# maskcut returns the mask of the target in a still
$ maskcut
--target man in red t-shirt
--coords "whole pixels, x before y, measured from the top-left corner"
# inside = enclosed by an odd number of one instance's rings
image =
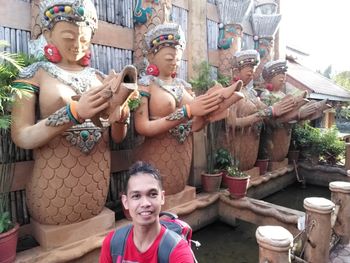
[[[164,203],[164,192],[162,189],[161,178],[158,170],[149,164],[142,162],[136,162],[129,170],[129,178],[125,188],[125,195],[122,195],[122,201],[125,208],[129,210],[133,225],[127,238],[123,258],[118,258],[116,263],[125,263],[129,262],[136,263],[158,263],[158,249],[161,239],[165,232],[165,227],[160,224],[159,217],[161,207]],[[169,256],[169,263],[194,263],[194,258],[190,246],[186,241],[181,239]],[[110,249],[111,245],[111,241],[114,231],[107,235],[103,242],[99,263],[113,263]],[[113,245],[118,246],[118,243]]]

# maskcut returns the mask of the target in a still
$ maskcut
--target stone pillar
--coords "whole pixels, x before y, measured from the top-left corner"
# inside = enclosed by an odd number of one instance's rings
[[[337,217],[333,228],[336,234],[341,237],[340,242],[343,244],[348,244],[350,240],[350,182],[335,181],[330,183],[329,187],[332,193],[331,198],[332,202],[336,204],[336,210],[338,209]]]
[[[304,258],[307,262],[318,263],[328,263],[329,258],[329,254],[331,234],[331,214],[335,206],[334,203],[327,199],[318,197],[304,198],[304,207],[306,210],[306,230],[307,236],[305,248],[305,258]]]
[[[157,25],[161,24],[165,22],[169,22],[170,16],[171,6],[171,0],[147,1],[137,0],[135,4],[135,8],[133,14],[135,24],[134,33],[134,65],[138,68],[139,73],[143,74],[146,68],[147,64],[143,53],[144,49],[143,43],[144,35],[147,31]]]
[[[259,226],[256,231],[256,235],[257,241],[259,245],[259,263],[263,263],[267,262],[272,263],[279,263],[283,262],[284,263],[291,262],[290,252],[293,244],[293,237],[291,233],[283,227],[279,226]]]

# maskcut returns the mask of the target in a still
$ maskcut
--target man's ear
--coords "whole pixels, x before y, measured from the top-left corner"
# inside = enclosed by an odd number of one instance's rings
[[[165,203],[165,192],[163,189],[161,192],[161,205],[164,205]]]
[[[125,209],[130,209],[128,207],[127,200],[127,196],[123,194],[122,197],[122,202]]]
[[[154,53],[148,53],[146,59],[147,57],[148,62],[151,64],[153,64],[154,57]]]

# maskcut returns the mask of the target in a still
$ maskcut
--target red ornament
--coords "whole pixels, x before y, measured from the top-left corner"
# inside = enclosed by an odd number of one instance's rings
[[[270,91],[273,91],[273,85],[271,83],[267,83],[266,85],[266,89]]]
[[[53,63],[57,63],[61,61],[62,60],[62,56],[60,55],[59,51],[55,45],[51,44],[47,44],[44,48],[44,54],[47,59],[51,62]]]
[[[171,75],[172,78],[175,78],[177,75],[176,71],[175,73],[174,71]]]
[[[146,69],[146,74],[148,75],[157,76],[159,75],[159,71],[158,67],[154,64],[150,64]]]
[[[235,78],[234,76],[231,83],[233,84],[240,80],[240,78],[235,76]]]
[[[85,67],[88,66],[89,66],[91,57],[91,52],[89,51],[87,51],[84,56],[84,57],[80,59],[79,63],[80,65]]]

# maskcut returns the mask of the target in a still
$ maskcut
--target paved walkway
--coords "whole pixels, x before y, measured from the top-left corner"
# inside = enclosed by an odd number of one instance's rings
[[[350,263],[350,244],[344,245],[338,244],[334,250],[332,252],[330,256],[330,260],[329,263]]]

